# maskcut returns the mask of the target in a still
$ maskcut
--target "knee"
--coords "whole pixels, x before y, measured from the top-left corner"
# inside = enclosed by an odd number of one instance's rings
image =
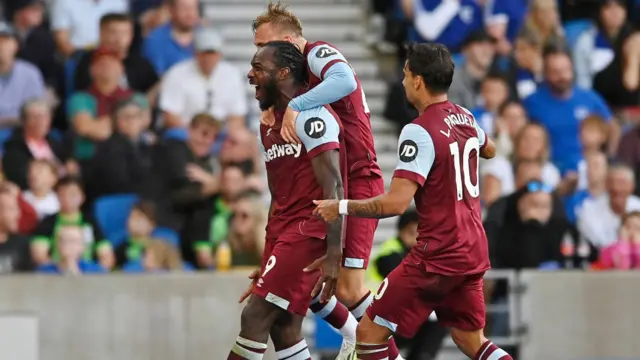
[[[390,330],[373,322],[366,314],[359,323],[356,330],[356,337],[358,342],[373,344],[378,344],[385,343],[388,339],[391,334]]]
[[[241,313],[241,334],[250,338],[255,338],[256,335],[268,334],[272,323],[271,317],[255,302],[249,301]]]
[[[487,340],[484,335],[483,330],[467,331],[459,330],[461,329],[452,328],[450,332],[452,339],[458,348],[464,353],[473,357]]]

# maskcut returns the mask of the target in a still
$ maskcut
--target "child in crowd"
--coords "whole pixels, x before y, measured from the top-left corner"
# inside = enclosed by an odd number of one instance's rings
[[[34,160],[29,164],[28,175],[28,183],[29,189],[22,194],[24,198],[36,211],[39,220],[49,215],[59,212],[60,206],[54,187],[58,179],[57,172],[57,167],[51,162],[47,160]]]
[[[578,165],[578,190],[582,190],[587,189],[588,185],[587,158],[590,154],[601,152],[605,150],[606,143],[609,136],[609,127],[603,119],[595,115],[590,115],[583,120],[580,126],[580,140],[582,145],[583,159]]]
[[[616,269],[623,270],[640,269],[640,211],[634,211],[627,214],[623,217],[622,224],[620,231],[619,240],[614,244],[601,250],[600,260],[602,268],[609,269]]]
[[[509,97],[509,88],[505,79],[498,75],[490,74],[482,80],[480,91],[481,98],[483,103],[471,111],[483,130],[489,135],[493,136],[496,130],[495,121],[499,108]]]
[[[142,240],[144,248],[141,260],[140,259],[128,262],[123,266],[123,272],[136,273],[144,272],[153,273],[171,271],[177,271],[186,270],[179,253],[177,249],[164,241],[153,239]]]
[[[81,208],[85,199],[83,189],[79,178],[73,176],[69,176],[61,179],[57,184],[55,189],[60,205],[60,212],[45,217],[36,228],[31,244],[31,250],[34,261],[37,265],[45,264],[53,260],[59,260],[59,255],[57,249],[54,245],[54,241],[57,237],[57,234],[61,227],[72,225],[82,228],[84,233],[84,240],[86,244],[84,248],[83,260],[89,261],[94,259],[94,245],[104,239],[96,222],[88,213],[82,213]]]
[[[37,270],[42,273],[59,274],[78,275],[84,273],[105,273],[106,271],[96,263],[82,259],[85,252],[86,237],[86,232],[84,228],[76,225],[64,225],[59,228],[56,234],[55,245],[59,256],[57,260],[51,263],[41,265]]]

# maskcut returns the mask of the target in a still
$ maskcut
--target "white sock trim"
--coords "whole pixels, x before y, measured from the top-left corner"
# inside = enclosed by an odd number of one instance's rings
[[[240,337],[238,337],[232,349],[232,352],[246,359],[251,360],[262,360],[264,354],[252,351],[243,347],[242,345],[253,348],[258,349],[267,349],[267,344],[257,342]]]
[[[260,349],[267,349],[267,344],[262,343],[251,340],[238,336],[236,340],[236,342],[242,345],[253,348]]]
[[[326,317],[334,310],[337,305],[337,300],[335,296],[333,296],[325,305],[323,308],[315,313],[319,317],[324,319]]]
[[[357,350],[356,353],[359,354],[372,354],[388,350],[388,348],[384,347],[386,348],[382,348],[367,350]]]
[[[356,319],[358,319],[362,318],[365,314],[367,309],[373,300],[374,296],[371,292],[369,294],[365,300],[359,305],[354,309],[350,311]]]
[[[305,339],[303,339],[296,344],[290,347],[276,352],[277,358],[280,359],[286,359],[291,356],[297,353],[306,348],[307,348],[307,344]]]
[[[311,355],[309,349],[305,349],[305,350],[291,357],[286,359],[287,360],[306,360],[311,359]]]

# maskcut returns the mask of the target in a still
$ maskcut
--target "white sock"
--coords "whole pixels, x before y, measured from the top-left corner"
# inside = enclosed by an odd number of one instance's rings
[[[246,359],[253,360],[261,360],[267,348],[267,344],[261,343],[238,336],[234,345],[232,349],[232,352]]]
[[[372,302],[374,298],[374,296],[370,291],[363,300],[354,308],[350,309],[351,314],[359,321],[365,315],[366,311],[366,310]]]
[[[311,359],[311,357],[306,341],[303,339],[295,345],[294,345],[286,349],[281,350],[276,352],[277,359],[282,360],[306,360]]]

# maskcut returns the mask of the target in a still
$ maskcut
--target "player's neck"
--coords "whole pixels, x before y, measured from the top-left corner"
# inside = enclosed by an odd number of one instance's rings
[[[432,96],[428,96],[421,99],[418,99],[418,103],[414,105],[416,105],[416,109],[418,110],[420,116],[421,115],[422,115],[425,110],[432,104],[444,102],[448,100],[447,94],[442,94],[440,95]]]
[[[299,49],[304,55],[305,48],[308,42],[304,37],[301,36],[295,40],[294,43]]]
[[[298,95],[302,91],[302,87],[297,84],[291,80],[291,81],[281,86],[280,91],[280,95],[278,99],[274,105],[275,109],[279,111],[285,111],[291,100]]]

